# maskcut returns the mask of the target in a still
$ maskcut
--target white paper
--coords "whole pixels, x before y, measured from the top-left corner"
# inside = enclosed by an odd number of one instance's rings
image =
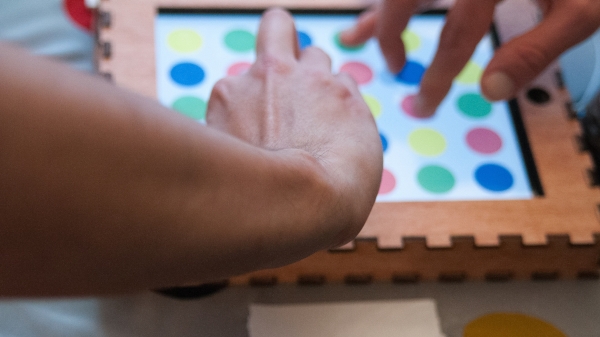
[[[248,322],[249,337],[360,337],[368,336],[373,337],[445,337],[441,331],[435,301],[430,299],[417,300],[353,302],[337,303],[280,305],[254,304],[250,305],[250,314]]]

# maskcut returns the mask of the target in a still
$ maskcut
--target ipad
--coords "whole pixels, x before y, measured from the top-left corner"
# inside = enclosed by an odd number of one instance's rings
[[[305,10],[293,12],[297,30],[300,47],[318,46],[331,56],[333,72],[346,72],[354,78],[377,123],[384,154],[384,169],[377,202],[509,200],[531,199],[544,195],[516,102],[489,103],[480,93],[479,83],[483,70],[493,54],[496,43],[493,29],[481,40],[468,64],[456,78],[450,92],[432,117],[419,119],[412,111],[412,101],[418,91],[421,78],[434,56],[445,19],[444,12],[433,12],[414,16],[400,37],[406,46],[407,61],[401,73],[393,74],[388,71],[376,40],[372,39],[360,46],[344,46],[339,39],[339,33],[354,24],[359,12],[351,10]],[[204,10],[160,9],[155,19],[155,37],[157,96],[162,104],[202,123],[205,117],[207,102],[214,83],[225,76],[243,74],[255,60],[255,40],[261,14],[261,10]]]

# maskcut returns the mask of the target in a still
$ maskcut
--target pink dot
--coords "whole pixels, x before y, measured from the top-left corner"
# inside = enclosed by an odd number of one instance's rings
[[[496,152],[501,149],[502,145],[502,140],[499,135],[495,132],[489,129],[485,128],[475,128],[468,132],[466,139],[467,143],[471,149],[479,153],[486,154],[492,154]]]
[[[347,62],[340,68],[340,72],[348,73],[359,85],[363,85],[369,83],[373,77],[373,73],[371,69],[366,65],[362,63],[358,62]]]
[[[432,116],[424,116],[416,114],[414,110],[414,102],[417,96],[416,94],[412,94],[404,97],[401,102],[401,109],[408,115],[414,118],[421,119],[425,119],[430,117]]]
[[[384,169],[382,174],[382,178],[380,188],[378,193],[381,195],[383,194],[387,194],[394,190],[396,186],[396,180],[394,176],[391,172],[386,169]]]
[[[230,76],[242,75],[243,74],[250,68],[252,64],[248,62],[239,62],[230,66],[227,71],[227,75]]]

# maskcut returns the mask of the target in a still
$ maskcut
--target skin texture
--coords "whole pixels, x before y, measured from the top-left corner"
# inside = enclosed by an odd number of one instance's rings
[[[24,296],[85,295],[127,292],[218,280],[249,271],[283,265],[350,240],[360,231],[373,205],[381,180],[382,150],[374,120],[351,79],[331,74],[328,57],[314,48],[300,53],[293,42],[296,35],[290,15],[279,9],[266,13],[258,37],[258,61],[246,75],[219,81],[209,102],[207,128],[152,101],[115,87],[98,79],[5,45],[0,45],[0,200],[0,296]]]
[[[491,101],[511,99],[518,90],[535,78],[540,73],[564,51],[585,39],[600,27],[600,0],[537,0],[544,13],[544,20],[530,31],[506,43],[498,49],[482,75],[481,83],[482,93]],[[454,79],[466,64],[483,35],[487,32],[492,21],[495,7],[501,0],[457,0],[449,12],[446,24],[441,34],[439,46],[431,65],[423,76],[419,94],[415,102],[415,112],[424,117],[431,116],[448,92]],[[391,71],[395,73],[400,71],[405,61],[405,50],[399,35],[406,27],[409,17],[423,5],[423,1],[415,0],[384,0],[372,9],[364,13],[354,26],[341,35],[342,42],[351,45],[361,44],[371,37],[376,37],[379,41],[381,49]]]

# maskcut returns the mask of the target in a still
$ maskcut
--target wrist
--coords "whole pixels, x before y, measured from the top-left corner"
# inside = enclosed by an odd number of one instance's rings
[[[356,236],[364,224],[374,202],[374,195],[371,199],[370,193],[363,191],[356,191],[356,183],[352,183],[352,178],[320,160],[310,153],[299,149],[287,149],[273,152],[277,155],[283,174],[281,181],[291,187],[286,188],[288,201],[293,200],[293,214],[297,215],[296,224],[292,225],[294,232],[288,235],[292,240],[291,245],[299,245],[300,250],[306,249],[305,256],[319,250],[333,248],[348,242]]]

